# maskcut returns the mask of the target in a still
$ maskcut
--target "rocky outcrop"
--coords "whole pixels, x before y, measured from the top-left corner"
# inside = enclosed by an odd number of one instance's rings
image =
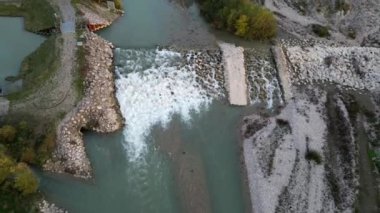
[[[114,74],[112,68],[113,56],[112,45],[95,34],[87,32],[85,36],[86,40],[84,46],[87,51],[86,57],[87,65],[87,70],[84,83],[85,85],[85,95],[74,110],[67,114],[57,129],[57,146],[52,158],[52,160],[48,161],[44,167],[47,170],[61,173],[66,172],[78,177],[87,178],[91,177],[91,166],[86,154],[83,140],[81,130],[86,129],[102,133],[108,133],[116,131],[122,127],[123,122],[115,95]]]

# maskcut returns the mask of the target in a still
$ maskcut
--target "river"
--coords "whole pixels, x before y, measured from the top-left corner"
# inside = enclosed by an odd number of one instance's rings
[[[85,142],[87,151],[94,170],[94,180],[86,182],[62,175],[42,174],[40,181],[41,189],[48,199],[71,212],[204,212],[250,212],[249,200],[244,181],[243,169],[240,159],[240,136],[239,129],[242,116],[252,110],[252,107],[241,108],[229,106],[224,99],[211,98],[196,82],[194,72],[178,61],[180,53],[156,47],[173,47],[189,49],[207,48],[211,49],[216,47],[215,36],[199,16],[198,8],[194,4],[186,8],[166,0],[124,0],[126,14],[109,27],[98,34],[111,42],[117,47],[115,54],[117,95],[123,115],[126,120],[126,126],[122,131],[107,135],[101,135],[90,133],[85,133]]]

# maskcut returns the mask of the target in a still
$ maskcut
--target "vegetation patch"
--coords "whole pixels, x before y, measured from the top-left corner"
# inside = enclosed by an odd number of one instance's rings
[[[22,90],[8,95],[7,98],[12,101],[19,100],[26,97],[36,91],[36,89],[49,80],[49,79],[59,67],[60,63],[59,58],[60,51],[58,46],[59,42],[58,41],[57,36],[51,36],[43,43],[40,46],[37,50],[28,56],[24,59],[21,65],[21,69],[18,76],[12,78],[22,79],[23,83]]]
[[[330,35],[329,28],[318,24],[312,24],[312,31],[317,35],[320,37],[329,37]]]
[[[30,125],[27,122],[23,121],[16,124],[10,124],[10,123],[0,126],[0,212],[38,212],[36,204],[39,199],[40,201],[41,196],[38,192],[38,181],[29,166],[30,165],[41,166],[49,157],[54,148],[55,135],[48,129],[44,135],[36,135]]]
[[[322,158],[321,156],[317,151],[313,150],[307,150],[307,152],[305,154],[305,159],[309,161],[314,161],[317,165],[318,163],[318,165],[322,163]]]
[[[231,32],[240,37],[248,39],[258,39],[256,40],[270,39],[276,36],[277,32],[277,22],[272,12],[267,9],[248,0],[200,0],[200,8],[202,13],[208,22],[211,22],[214,27]]]
[[[370,159],[373,161],[378,170],[380,170],[380,151],[372,150],[370,150],[368,154]]]
[[[37,32],[49,29],[55,28],[56,24],[54,13],[55,13],[53,8],[47,0],[23,0],[21,4],[7,3],[0,3],[0,16],[20,16],[24,17],[24,21],[25,29],[32,32]]]

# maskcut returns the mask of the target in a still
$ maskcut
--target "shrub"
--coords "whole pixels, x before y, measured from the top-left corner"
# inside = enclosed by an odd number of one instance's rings
[[[8,143],[14,141],[14,140],[16,136],[16,132],[17,132],[15,128],[14,127],[9,125],[6,125],[1,128],[0,129],[0,142],[6,142]]]
[[[236,28],[235,35],[241,36],[242,37],[246,37],[248,35],[249,29],[249,20],[248,16],[244,15],[240,15],[238,19],[236,20],[235,27]]]
[[[31,164],[35,163],[36,155],[36,154],[33,148],[29,147],[28,147],[24,149],[21,155],[20,160],[21,161],[26,163]]]
[[[17,166],[16,170],[15,175],[14,187],[18,190],[24,195],[28,195],[37,192],[38,186],[38,182],[37,180],[30,169],[29,169],[27,165],[23,163],[19,163]]]
[[[275,37],[277,33],[277,25],[276,20],[272,12],[263,7],[246,0],[199,0],[201,4],[200,8],[203,15],[207,21],[212,23],[215,28],[224,29],[235,34],[237,36],[249,39],[269,39]]]
[[[346,13],[347,15],[347,13],[351,8],[350,4],[349,4],[344,0],[336,0],[335,3],[335,10],[339,11],[343,11],[345,15]]]
[[[321,164],[322,162],[322,158],[321,156],[317,151],[313,150],[307,150],[306,154],[305,155],[305,159],[309,161],[313,161],[317,163],[317,164]]]
[[[55,135],[54,133],[50,133],[46,135],[42,142],[38,147],[37,153],[38,155],[38,160],[40,164],[42,164],[49,158],[51,153],[53,152],[55,145]]]
[[[14,162],[8,157],[2,153],[0,153],[0,183],[1,185],[10,174],[11,174],[13,166],[14,166]]]
[[[123,8],[122,4],[122,0],[114,0],[114,2],[116,9],[122,10]]]
[[[313,24],[312,27],[312,31],[317,35],[320,37],[329,37],[330,35],[330,33],[328,27],[323,26],[318,24]]]

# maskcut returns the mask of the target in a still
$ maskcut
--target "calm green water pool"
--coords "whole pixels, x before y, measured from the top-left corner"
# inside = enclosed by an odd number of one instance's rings
[[[4,80],[8,76],[14,76],[18,74],[22,60],[29,54],[36,50],[39,45],[45,40],[44,37],[28,32],[23,29],[23,18],[15,17],[0,17],[0,27],[1,31],[0,48],[0,88],[2,88],[4,93],[7,93],[16,90],[21,86],[20,82],[18,83],[11,83]]]

